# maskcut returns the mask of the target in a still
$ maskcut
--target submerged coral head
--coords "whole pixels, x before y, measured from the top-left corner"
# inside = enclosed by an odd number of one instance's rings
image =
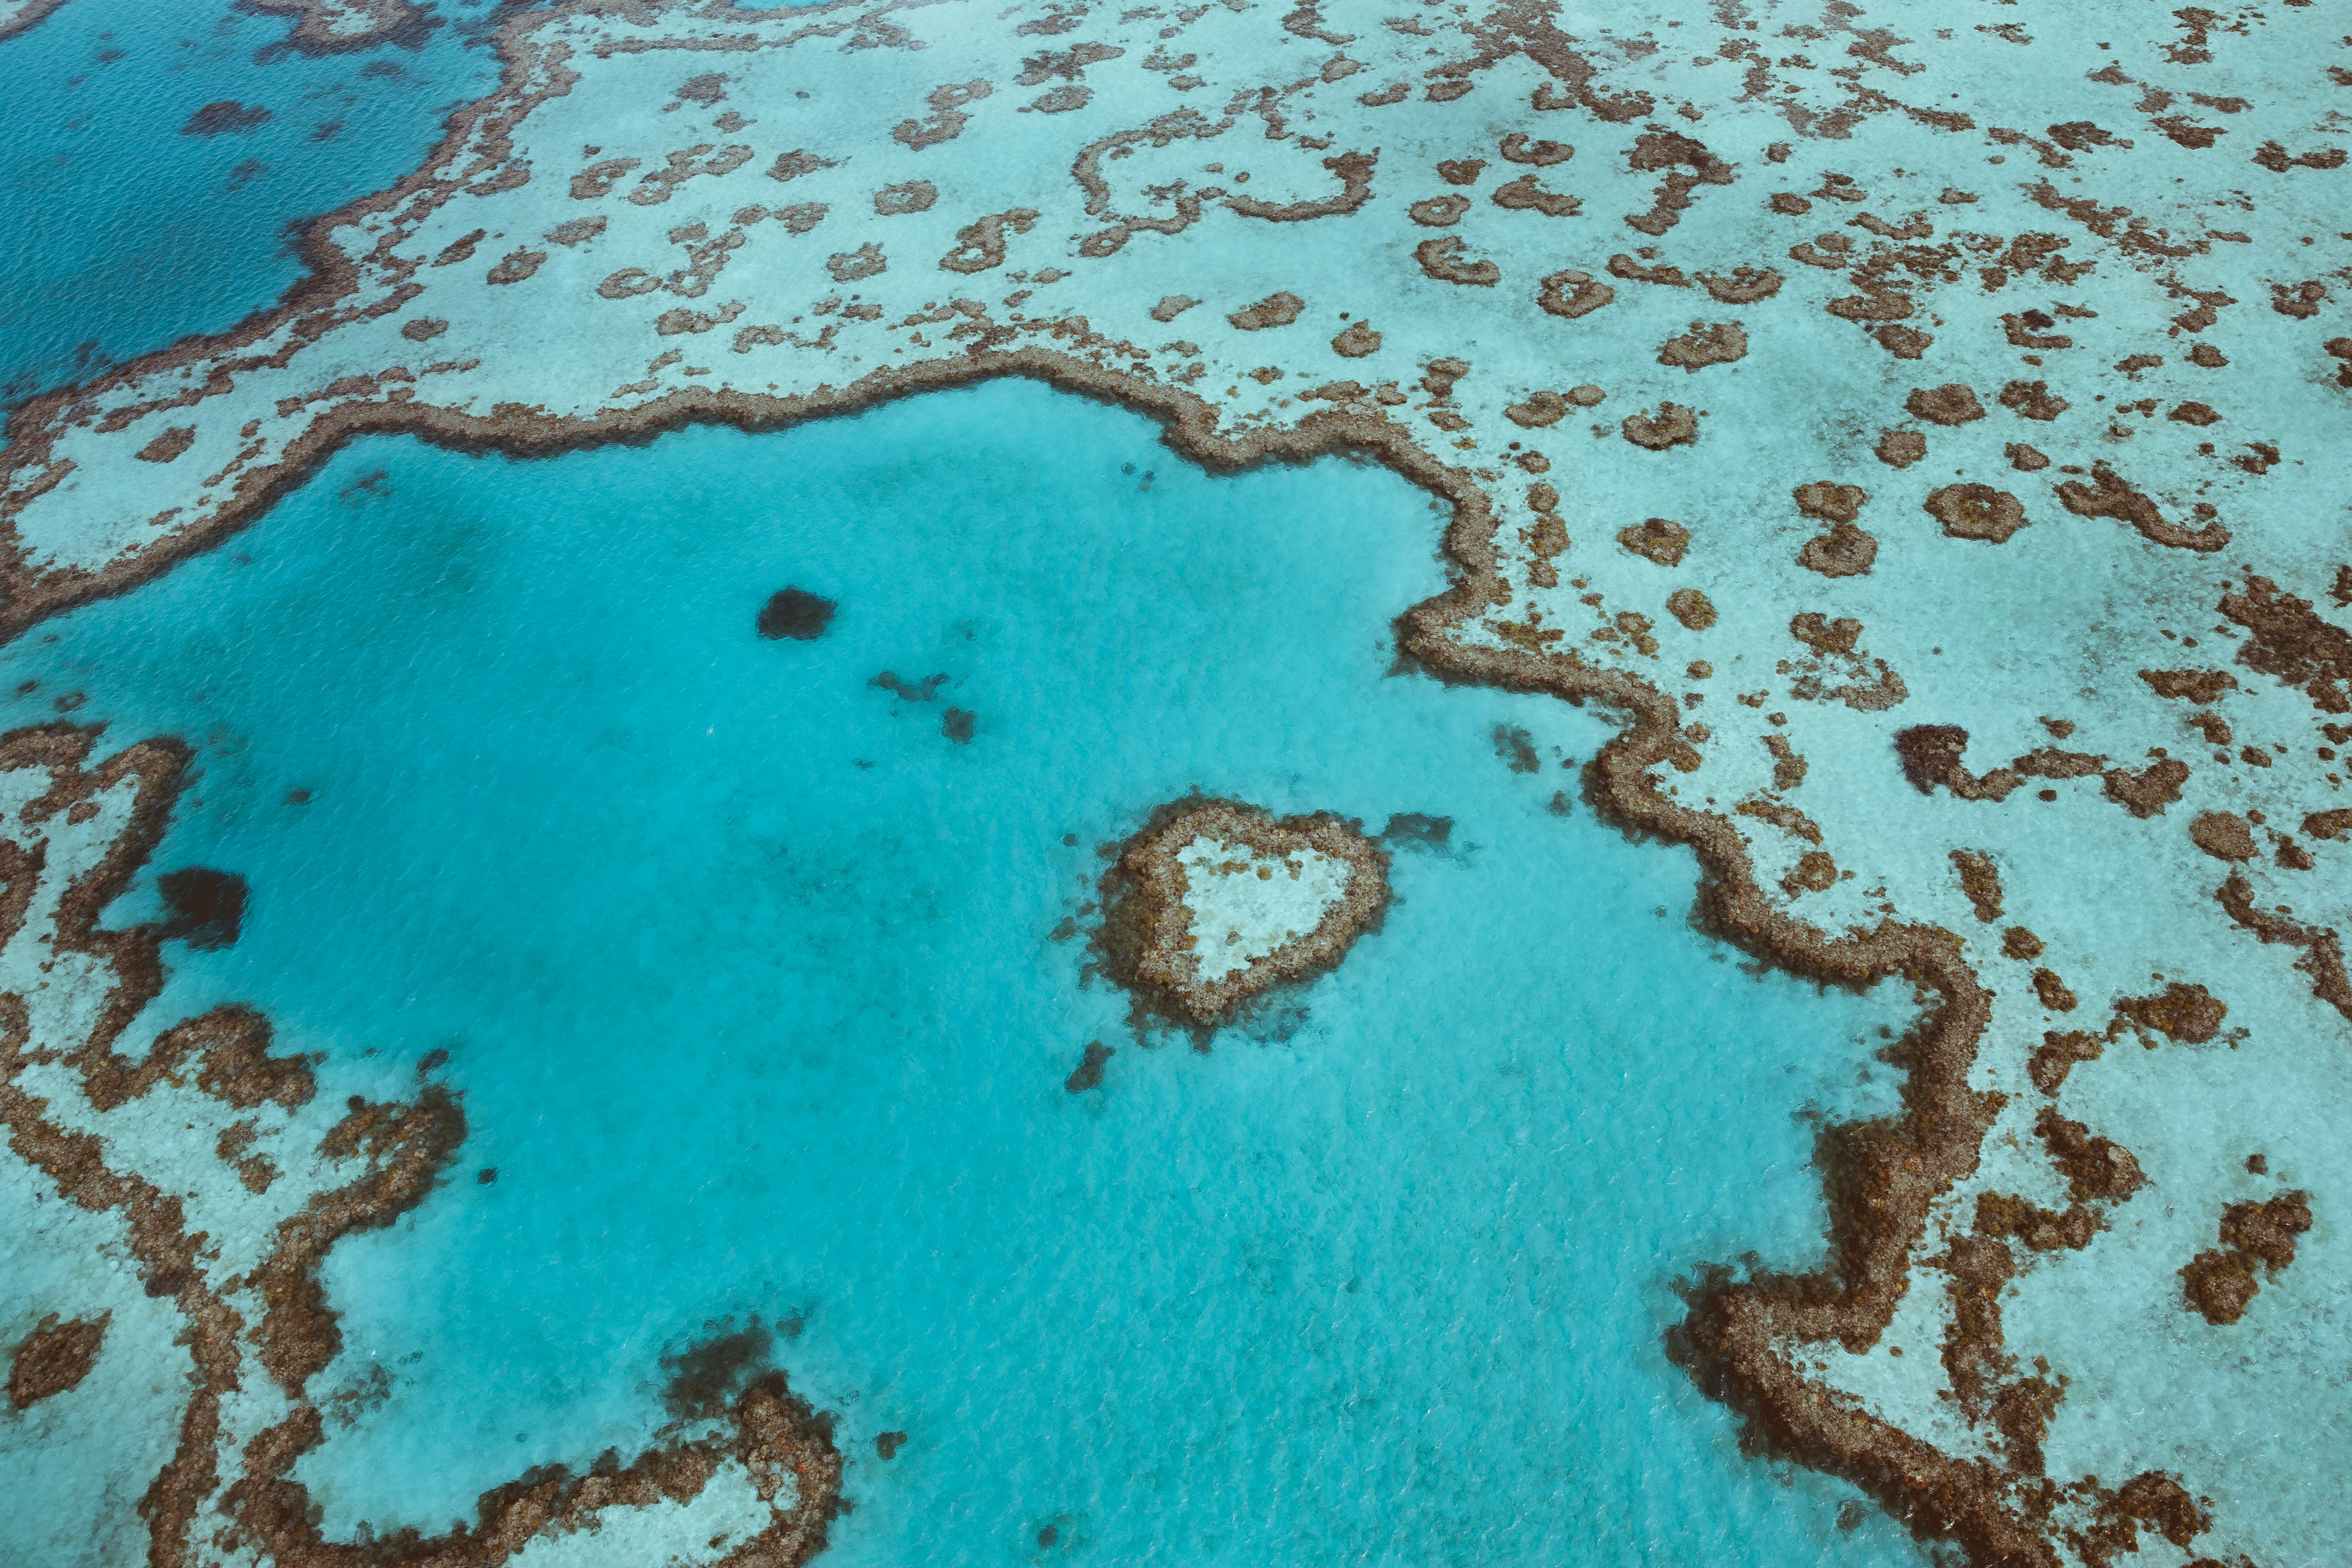
[[[756,624],[760,637],[770,639],[814,640],[823,636],[837,609],[836,602],[795,586],[788,586],[772,595],[759,614]]]

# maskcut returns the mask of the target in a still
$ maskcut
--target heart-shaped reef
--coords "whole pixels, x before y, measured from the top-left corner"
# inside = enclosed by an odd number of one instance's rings
[[[1325,812],[1277,819],[1261,808],[1238,802],[1193,796],[1160,808],[1145,829],[1121,847],[1104,881],[1105,923],[1098,942],[1107,971],[1136,997],[1139,1009],[1203,1033],[1229,1021],[1253,998],[1272,987],[1299,982],[1338,965],[1361,933],[1378,924],[1389,902],[1388,854],[1362,833],[1360,824]]]

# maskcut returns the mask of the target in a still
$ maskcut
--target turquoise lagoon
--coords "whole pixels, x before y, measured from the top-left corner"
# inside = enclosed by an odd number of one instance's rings
[[[1435,507],[1392,474],[1339,459],[1213,478],[1173,456],[1139,416],[1008,381],[758,437],[715,427],[532,463],[373,438],[349,447],[257,526],[127,597],[87,606],[1,652],[11,722],[104,721],[108,746],[168,731],[195,746],[198,773],[154,861],[109,920],[151,918],[158,871],[214,865],[251,879],[243,938],[215,952],[166,948],[173,974],[151,1026],[228,1000],[261,1006],[285,1048],[325,1051],[328,1092],[407,1093],[436,1048],[472,1125],[449,1179],[410,1217],[340,1247],[324,1271],[346,1342],[314,1394],[390,1382],[301,1467],[333,1535],[469,1517],[475,1494],[534,1465],[635,1451],[664,1423],[662,1357],[757,1317],[797,1389],[838,1415],[853,1511],[834,1526],[834,1563],[1910,1563],[1919,1550],[1842,1483],[1741,1458],[1733,1426],[1664,1357],[1678,1279],[1718,1259],[1810,1266],[1823,1251],[1812,1121],[1888,1107],[1895,1076],[1871,1058],[1908,996],[1832,993],[1748,969],[1687,923],[1695,862],[1594,821],[1571,770],[1609,734],[1600,715],[1394,671],[1391,618],[1443,584]],[[1106,845],[1192,788],[1294,811],[1450,818],[1444,848],[1397,850],[1394,908],[1336,972],[1200,1050],[1136,1037],[1078,939]],[[753,616],[787,584],[839,602],[821,640],[762,641]],[[1098,1089],[1064,1089],[1088,1040],[1117,1047]],[[1510,768],[1505,728],[1528,731],[1540,771]],[[945,677],[929,702],[872,684]],[[968,743],[943,732],[949,705],[977,716]]]

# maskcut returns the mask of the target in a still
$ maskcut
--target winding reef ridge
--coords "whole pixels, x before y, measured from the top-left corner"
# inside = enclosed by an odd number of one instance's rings
[[[1839,986],[1906,981],[1919,994],[1899,1111],[1821,1132],[1832,1233],[1819,1270],[1694,1280],[1673,1352],[1763,1451],[1852,1479],[1914,1529],[1984,1563],[2315,1560],[2352,1532],[2339,1468],[2346,1279],[2347,1058],[2352,609],[2352,43],[2339,10],[2305,0],[2234,7],[1653,3],[1592,25],[1549,5],[878,4],[750,12],[719,0],[574,0],[509,17],[499,89],[460,110],[423,169],[307,231],[311,277],[272,310],[17,410],[0,462],[0,621],[11,637],[220,542],[362,432],[535,456],[707,420],[767,429],[987,377],[1025,375],[1153,415],[1174,449],[1215,469],[1343,450],[1388,465],[1445,505],[1450,587],[1398,619],[1399,653],[1429,675],[1603,706],[1623,729],[1586,770],[1587,795],[1615,823],[1696,850],[1699,919],[1757,958]],[[158,985],[154,932],[98,930],[95,913],[154,843],[180,763],[157,742],[85,771],[90,735],[60,728],[7,741],[10,1146],[129,1245],[179,1321],[115,1313],[107,1344],[189,1342],[200,1375],[144,1512],[152,1562],[362,1560],[320,1542],[288,1471],[320,1429],[303,1389],[335,1333],[314,1270],[334,1240],[420,1202],[462,1126],[446,1092],[325,1111],[253,1015],[194,1019],[133,1063],[111,1044]],[[428,1562],[498,1562],[545,1522],[636,1504],[728,1562],[799,1562],[821,1546],[839,1474],[821,1419],[776,1382],[630,1468],[520,1482]],[[178,1198],[193,1165],[211,1170],[201,1232]]]
[[[127,1258],[139,1288],[111,1335],[115,1352],[93,1367],[97,1332],[65,1377],[31,1394],[26,1359],[63,1360],[40,1331],[12,1352],[11,1396],[22,1405],[97,1377],[102,1413],[175,1405],[177,1443],[138,1500],[150,1564],[260,1559],[287,1564],[355,1562],[351,1547],[324,1542],[295,1465],[327,1435],[312,1382],[335,1356],[341,1335],[317,1272],[341,1238],[389,1225],[425,1198],[465,1136],[465,1115],[446,1088],[423,1080],[411,1100],[319,1102],[313,1058],[273,1053],[271,1024],[247,1008],[221,1007],[153,1034],[137,1058],[118,1052],[164,982],[158,952],[167,923],[104,930],[98,917],[150,855],[185,784],[186,749],[173,742],[141,742],[88,767],[97,731],[66,725],[15,731],[0,742],[1,865],[8,893],[0,911],[0,975],[5,984],[0,1115],[11,1152],[47,1177],[68,1209],[39,1222],[82,1231],[91,1250]],[[840,1461],[826,1418],[769,1372],[625,1466],[609,1454],[583,1475],[543,1467],[479,1498],[476,1521],[428,1540],[405,1531],[380,1543],[399,1561],[462,1565],[499,1563],[536,1534],[596,1527],[607,1510],[630,1510],[647,1520],[646,1549],[691,1538],[738,1568],[798,1563],[822,1549],[839,1500]]]

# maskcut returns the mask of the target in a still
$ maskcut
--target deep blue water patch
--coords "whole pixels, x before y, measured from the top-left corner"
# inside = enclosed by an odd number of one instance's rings
[[[197,866],[241,874],[248,891],[234,943],[177,944],[158,1022],[234,999],[262,1006],[286,1048],[326,1051],[334,1091],[408,1092],[422,1061],[462,1091],[473,1131],[451,1179],[407,1220],[339,1247],[324,1274],[346,1336],[319,1394],[391,1370],[392,1391],[302,1465],[331,1532],[447,1525],[478,1492],[533,1465],[635,1450],[668,1418],[661,1384],[699,1339],[761,1323],[798,1389],[838,1413],[851,1499],[828,1560],[839,1563],[1916,1563],[1918,1552],[1876,1512],[1841,1531],[1841,1484],[1756,1463],[1663,1352],[1678,1277],[1743,1253],[1806,1267],[1823,1247],[1809,1114],[1884,1107],[1894,1078],[1870,1056],[1908,1004],[1754,976],[1686,923],[1694,862],[1593,821],[1573,770],[1608,734],[1595,714],[1395,673],[1391,619],[1442,584],[1435,508],[1391,474],[1338,459],[1215,479],[1171,456],[1146,420],[1022,383],[998,383],[771,437],[708,429],[532,464],[373,439],[350,447],[260,525],[127,598],[89,605],[0,653],[10,721],[104,719],[111,743],[172,731],[195,745],[200,772],[151,869],[109,919],[161,918],[157,875]],[[1330,808],[1395,835],[1394,907],[1339,969],[1199,1052],[1129,1035],[1123,997],[1087,975],[1083,931],[1106,846],[1192,788],[1292,812]],[[761,605],[787,583],[837,605],[821,638],[759,637]]]
[[[431,10],[442,22],[418,46],[306,58],[284,47],[290,22],[220,5],[155,5],[152,0],[72,0],[33,29],[0,45],[0,88],[7,94],[8,154],[0,174],[0,410],[189,335],[221,331],[271,303],[306,271],[290,241],[293,226],[394,183],[418,165],[440,135],[447,111],[495,86],[498,68],[483,26],[495,8],[486,0],[440,0]]]

